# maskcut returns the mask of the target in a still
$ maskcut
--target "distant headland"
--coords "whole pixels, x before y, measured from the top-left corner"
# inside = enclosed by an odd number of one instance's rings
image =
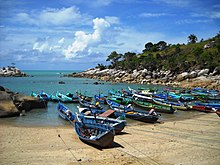
[[[30,75],[27,75],[27,74],[23,72],[19,69],[14,66],[6,66],[8,67],[4,67],[0,69],[0,77],[27,77]]]

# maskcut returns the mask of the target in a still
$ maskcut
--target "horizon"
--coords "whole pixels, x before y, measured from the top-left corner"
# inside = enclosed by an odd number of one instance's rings
[[[127,52],[141,53],[146,43],[151,42],[155,44],[160,41],[164,41],[168,44],[186,44],[190,34],[195,34],[200,42],[201,39],[206,40],[215,36],[220,30],[220,2],[216,0],[207,1],[191,0],[180,1],[170,0],[151,0],[147,1],[133,0],[123,0],[119,2],[114,0],[95,0],[91,2],[87,0],[67,1],[55,0],[51,3],[46,1],[10,0],[1,2],[0,19],[0,32],[1,36],[0,43],[0,66],[1,68],[15,63],[18,68],[22,70],[85,70],[90,68],[94,68],[98,64],[108,65],[107,58],[113,51],[123,54]]]

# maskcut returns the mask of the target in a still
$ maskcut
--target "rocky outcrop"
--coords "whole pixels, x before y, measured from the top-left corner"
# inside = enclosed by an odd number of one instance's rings
[[[130,83],[151,84],[157,84],[173,86],[178,87],[186,87],[186,83],[188,88],[190,88],[190,83],[192,82],[192,86],[191,87],[202,87],[216,89],[220,90],[220,81],[219,68],[215,68],[213,72],[212,72],[208,69],[199,70],[195,70],[178,74],[169,70],[166,70],[150,71],[146,69],[140,70],[134,70],[131,72],[126,71],[122,70],[109,69],[101,70],[101,72],[98,68],[94,68],[82,72],[66,75],[64,76],[73,77],[83,77],[101,80],[104,81],[109,81],[113,83]],[[200,83],[196,84],[195,81],[200,82]]]
[[[30,96],[26,96],[18,93],[14,93],[14,92],[1,86],[0,87],[0,117],[10,117],[22,115],[26,112],[30,111],[31,109],[38,108],[43,108],[47,107],[47,102],[38,98],[35,98]]]
[[[0,77],[27,77],[28,75],[17,68],[13,66],[7,66],[9,67],[4,67],[1,69],[0,70]]]

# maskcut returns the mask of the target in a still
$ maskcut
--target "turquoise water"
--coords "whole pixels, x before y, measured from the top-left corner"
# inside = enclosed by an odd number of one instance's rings
[[[143,87],[145,88],[149,87],[164,88],[164,86],[148,85],[132,84],[118,83],[112,84],[108,82],[104,82],[101,84],[96,85],[93,83],[98,81],[97,80],[82,78],[73,78],[63,77],[64,74],[72,73],[77,71],[65,71],[59,70],[61,71],[23,71],[29,75],[33,75],[30,77],[0,77],[0,85],[10,89],[12,91],[21,93],[26,95],[30,95],[31,91],[38,93],[42,90],[49,94],[53,94],[57,91],[64,93],[70,92],[74,93],[78,90],[85,94],[89,96],[94,96],[95,94],[102,93],[107,94],[107,90],[115,89],[119,90],[123,88],[123,89],[127,89],[128,86],[135,89],[139,87]],[[56,109],[57,103],[49,102],[47,109],[34,109],[29,112],[27,112],[25,116],[2,119],[0,121],[5,123],[26,126],[58,126],[67,125],[68,123],[59,118]],[[174,114],[162,114],[160,121],[177,120],[191,117],[198,114],[198,112],[189,112],[179,111]],[[78,103],[73,103],[69,104],[64,104],[73,111],[77,111]],[[135,121],[127,119],[128,124],[140,124],[140,122]],[[59,81],[64,81],[66,84],[59,84]],[[105,108],[109,108],[106,105]]]

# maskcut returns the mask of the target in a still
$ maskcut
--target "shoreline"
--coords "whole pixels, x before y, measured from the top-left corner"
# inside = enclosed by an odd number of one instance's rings
[[[171,74],[170,71],[163,71],[156,73],[148,73],[148,71],[144,69],[139,71],[135,70],[134,69],[132,73],[125,71],[112,69],[108,69],[102,70],[96,68],[92,68],[81,72],[64,75],[66,77],[87,78],[93,79],[98,81],[102,80],[101,81],[113,83],[119,83],[138,84],[159,85],[167,86],[177,88],[191,89],[193,88],[200,87],[210,89],[220,90],[220,75],[214,75],[214,73],[210,73],[209,76],[206,69],[204,70],[198,71],[192,75],[191,74],[186,72],[176,75]],[[97,85],[100,82],[96,82]]]
[[[219,137],[220,131],[220,121],[218,116],[214,113],[204,114],[188,119],[173,121],[168,121],[163,123],[134,125],[128,125],[124,130],[122,134],[115,136],[113,147],[107,149],[99,150],[80,141],[71,125],[58,127],[49,126],[45,127],[25,127],[1,124],[0,127],[0,151],[1,164],[61,164],[65,165],[80,164],[89,164],[93,165],[110,164],[118,165],[137,164],[160,164],[164,165],[179,164],[188,164],[203,165],[201,164],[217,165],[220,161],[219,152],[220,154],[220,141]]]

